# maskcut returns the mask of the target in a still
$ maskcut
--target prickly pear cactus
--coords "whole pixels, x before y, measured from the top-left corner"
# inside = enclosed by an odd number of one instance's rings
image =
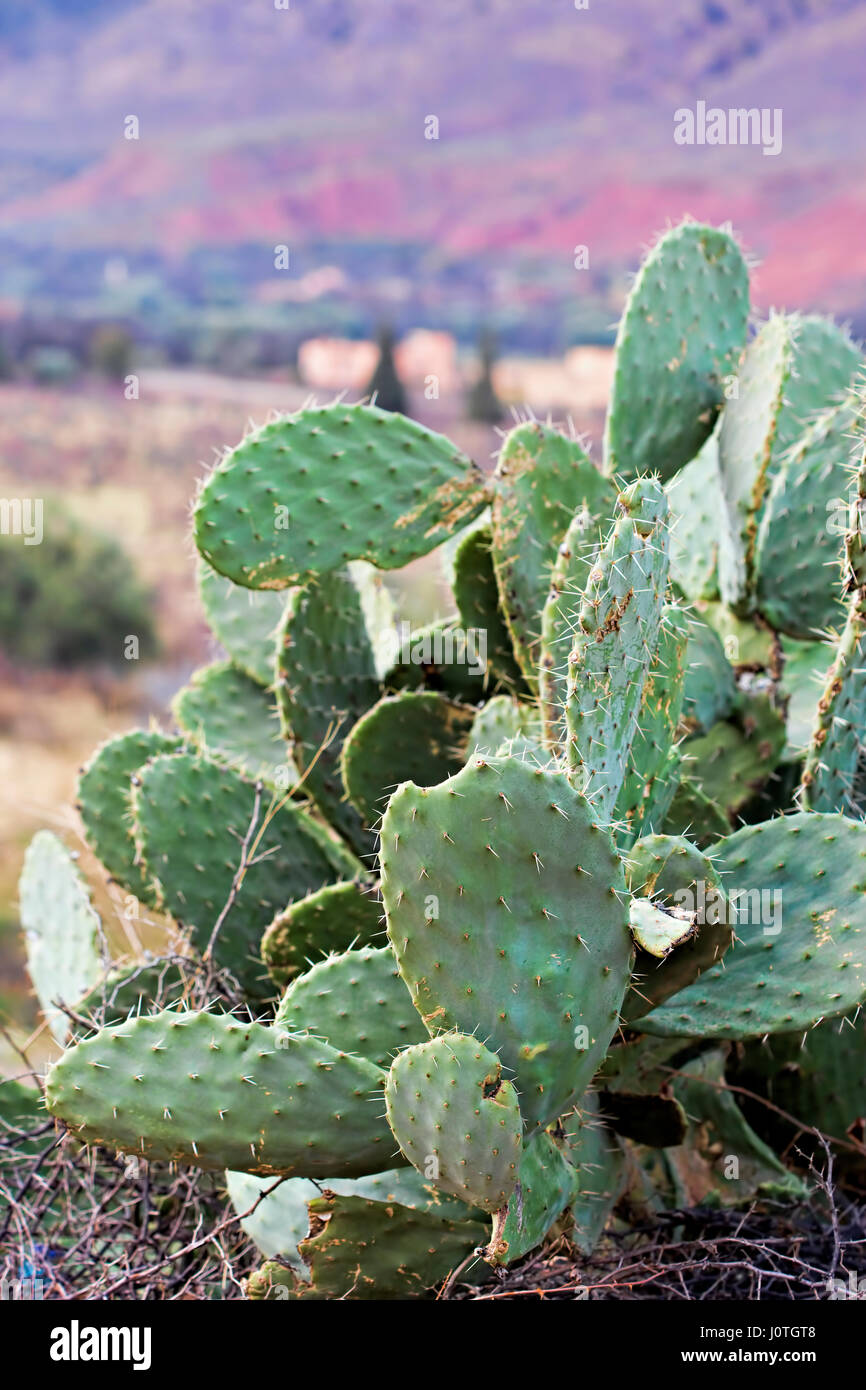
[[[805,1180],[792,1171],[808,1132],[813,1162],[827,1136],[839,1161],[862,1160],[861,1010],[866,998],[866,760],[862,757],[865,479],[857,352],[844,333],[820,319],[775,315],[745,348],[749,297],[745,263],[729,232],[686,222],[661,238],[640,272],[620,324],[602,470],[572,435],[530,420],[509,432],[490,478],[446,439],[398,415],[340,402],[282,418],[247,436],[208,477],[194,506],[202,604],[222,653],[175,698],[175,730],[129,730],[100,747],[81,774],[77,808],[112,901],[162,909],[159,946],[118,956],[91,903],[97,870],[42,830],[27,853],[18,897],[36,995],[61,1051],[44,1080],[46,1111],[76,1142],[192,1169],[227,1170],[228,1201],[264,1262],[244,1279],[249,1299],[409,1298],[513,1264],[550,1239],[588,1258],[607,1230],[688,1203],[802,1199]],[[455,598],[431,624],[396,627],[382,576],[440,548]],[[0,1098],[0,1125],[35,1108],[17,1089]],[[718,1179],[719,1151],[744,1158],[736,1190]],[[783,1128],[767,1123],[766,1102],[787,1112]]]

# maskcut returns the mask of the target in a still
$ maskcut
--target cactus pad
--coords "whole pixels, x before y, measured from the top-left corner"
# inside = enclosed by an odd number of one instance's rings
[[[726,656],[723,644],[717,633],[707,623],[692,621],[688,636],[683,716],[689,729],[694,732],[708,732],[717,721],[728,717],[733,710],[737,694],[734,671]]]
[[[343,742],[360,716],[374,703],[379,693],[375,656],[364,621],[361,594],[351,574],[345,570],[324,575],[300,595],[287,615],[278,637],[277,695],[285,736],[292,739],[296,764],[306,776],[305,785],[326,817],[362,854],[370,852],[373,844],[363,829],[358,813],[346,800],[340,772],[340,754]]]
[[[387,1119],[405,1157],[440,1189],[492,1214],[505,1208],[517,1181],[522,1149],[522,1121],[514,1084],[502,1078],[500,1060],[474,1037],[449,1032],[402,1051],[391,1065],[385,1089]]]
[[[257,787],[234,771],[195,754],[175,754],[156,757],[141,770],[134,791],[136,836],[146,867],[158,888],[161,905],[189,930],[196,948],[204,951],[220,914],[230,897],[247,838],[250,850],[265,822],[272,798],[266,790],[259,794],[258,814],[253,831]],[[361,867],[297,806],[281,803],[255,846],[255,852],[222,926],[214,953],[214,959],[257,995],[267,992],[257,952],[262,931],[281,907],[340,877],[356,877]]]
[[[566,708],[569,774],[574,784],[590,796],[603,818],[611,815],[625,777],[630,749],[636,732],[646,680],[655,655],[668,575],[667,501],[660,485],[652,479],[633,483],[617,500],[618,519],[593,565],[583,599],[575,615],[575,634],[570,656]]]
[[[584,556],[583,575],[574,581],[581,589],[595,549],[608,529],[616,495],[613,485],[601,475],[578,442],[537,423],[518,425],[506,438],[497,463],[492,511],[492,554],[502,607],[512,637],[514,651],[529,687],[537,688],[542,610],[549,592],[551,573],[558,547],[576,514],[582,517],[580,555],[571,560],[575,577],[580,573],[580,557]]]
[[[254,590],[232,583],[200,559],[198,569],[199,596],[208,624],[235,666],[260,685],[267,688],[273,684],[276,655],[276,632],[284,618],[286,606],[294,600],[294,593]]]
[[[172,711],[179,727],[206,753],[237,768],[248,776],[277,784],[284,791],[289,790],[298,776],[282,734],[279,717],[272,697],[259,685],[229,662],[213,663],[193,674],[189,684],[176,695],[172,703]]]
[[[427,1035],[399,972],[390,946],[377,949],[363,947],[332,956],[318,963],[291,983],[279,1004],[273,1026],[293,1032],[308,1032],[325,1040],[333,1047],[357,1054],[383,1067],[389,1066],[394,1053],[403,1047],[426,1040]]]
[[[708,733],[687,740],[681,747],[685,774],[709,800],[732,818],[766,782],[777,766],[784,752],[786,735],[784,720],[774,707],[768,695],[758,693],[752,696],[741,695],[730,719],[715,723]]]
[[[746,334],[749,300],[748,271],[737,244],[727,232],[688,221],[664,234],[644,261],[626,305],[617,333],[614,382],[605,429],[605,471],[629,480],[642,473],[657,472],[666,480],[694,458],[711,432],[724,400],[725,378],[735,372]]]
[[[862,861],[866,856],[866,828],[839,815],[805,812],[742,828],[716,847],[715,859],[732,905],[737,911],[735,945],[718,965],[641,1021],[644,1031],[671,1036],[742,1038],[809,1027],[821,1017],[841,1014],[858,1007],[866,997],[866,897]]]
[[[717,434],[712,434],[696,457],[671,478],[665,489],[669,501],[671,520],[671,577],[689,599],[714,599],[718,597],[719,529],[724,517],[719,468]]]
[[[77,803],[88,844],[114,879],[141,901],[151,906],[155,904],[154,890],[138,859],[134,840],[131,779],[149,758],[176,751],[181,746],[179,739],[152,729],[131,731],[108,740],[98,748],[80,774],[77,790]]]
[[[443,780],[463,766],[475,713],[473,709],[430,691],[407,692],[381,699],[355,724],[342,748],[342,777],[347,794],[366,825],[378,825],[392,791],[403,781],[412,781],[419,785],[431,785]]]
[[[756,560],[757,573],[756,602],[761,613],[775,630],[802,640],[811,640],[845,621],[842,599],[842,544],[831,515],[834,506],[847,492],[850,482],[855,406],[848,401],[820,415],[784,457],[770,493],[758,533]]]
[[[238,1171],[318,1177],[353,1176],[379,1171],[391,1157],[394,1145],[375,1097],[385,1075],[370,1062],[340,1052],[314,1038],[281,1033],[257,1023],[243,1023],[228,1015],[170,1011],[109,1027],[69,1049],[48,1071],[45,1092],[48,1109],[86,1142],[107,1145],[154,1160],[175,1160],[207,1169],[230,1167]]]
[[[863,749],[863,734],[866,727],[866,591],[856,588],[851,597],[847,621],[836,648],[834,659],[818,702],[809,745],[806,752],[802,775],[802,804],[806,808],[818,811],[838,811],[856,815],[855,781]]]
[[[309,1233],[298,1245],[310,1277],[303,1282],[279,1264],[266,1263],[248,1282],[249,1299],[294,1297],[307,1300],[364,1299],[406,1299],[420,1297],[462,1263],[484,1236],[482,1224],[353,1195],[339,1195],[328,1188],[308,1203]]]
[[[529,1126],[553,1121],[588,1084],[616,1028],[629,971],[631,952],[627,910],[617,895],[623,887],[621,864],[583,797],[562,776],[514,759],[473,759],[461,773],[429,791],[405,784],[391,799],[381,832],[382,887],[390,937],[402,974],[429,1029],[476,1029],[498,1052],[519,1086],[523,1116]]]
[[[550,1229],[570,1203],[577,1189],[577,1174],[560,1147],[548,1132],[542,1131],[533,1137],[525,1146],[519,1169],[518,1184],[509,1206],[508,1213],[501,1232],[501,1244],[494,1254],[495,1264],[512,1264],[541,1243]]]
[[[673,746],[683,707],[685,688],[689,623],[681,609],[669,603],[662,612],[656,649],[645,680],[635,733],[628,756],[625,775],[615,806],[614,818],[619,824],[617,837],[619,846],[631,844],[638,835],[652,828],[660,828],[668,812],[681,775],[680,756]]]
[[[367,945],[384,937],[384,916],[381,904],[370,882],[348,881],[330,884],[295,902],[278,915],[268,927],[262,940],[262,957],[274,981],[282,987],[322,955],[347,950],[356,945]]]
[[[401,415],[368,406],[336,404],[283,417],[247,436],[210,475],[200,492],[193,514],[197,547],[212,567],[237,583],[256,589],[281,589],[333,570],[356,558],[369,561],[381,569],[397,569],[428,552],[480,513],[486,502],[484,474],[448,440]]]
[[[633,973],[634,983],[622,1011],[631,1024],[653,1008],[692,983],[704,971],[719,962],[733,940],[732,916],[720,875],[713,861],[684,839],[661,834],[643,836],[633,847],[626,862],[626,883],[632,894],[632,926],[634,930],[634,911],[642,901],[651,900],[656,906],[686,915],[678,934],[674,918],[669,928],[672,937],[681,936],[659,951],[650,947],[647,939],[639,938]]]
[[[65,845],[51,832],[43,829],[35,835],[26,852],[19,884],[20,919],[25,938],[28,969],[39,1001],[57,1041],[63,1043],[71,1030],[68,1019],[55,1005],[61,1001],[72,1008],[103,972],[101,922],[91,903],[88,888]]]
[[[492,535],[488,527],[475,527],[462,538],[454,554],[451,581],[461,625],[466,630],[473,629],[486,632],[487,654],[487,670],[485,681],[488,690],[502,689],[516,691],[523,688],[523,681],[501,605],[491,551]]]

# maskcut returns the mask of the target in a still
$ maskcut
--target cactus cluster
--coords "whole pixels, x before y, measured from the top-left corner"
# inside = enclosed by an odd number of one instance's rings
[[[176,732],[135,731],[105,743],[80,775],[79,806],[86,841],[124,892],[168,916],[180,942],[167,960],[109,962],[87,888],[60,840],[42,831],[28,853],[20,894],[35,986],[64,1051],[45,1078],[46,1108],[81,1140],[152,1159],[227,1170],[227,1194],[265,1262],[249,1282],[249,1298],[414,1297],[468,1261],[475,1282],[533,1250],[554,1228],[586,1254],[600,1238],[623,1190],[655,1183],[653,1202],[680,1203],[685,1165],[712,1170],[720,1145],[743,1155],[746,1172],[719,1200],[743,1201],[766,1183],[801,1190],[725,1084],[735,1071],[810,1127],[818,1067],[833,1071],[830,1133],[850,1157],[864,1086],[846,1081],[845,1048],[861,1057],[864,1032],[844,1025],[866,999],[866,864],[861,733],[866,717],[866,567],[863,563],[859,353],[843,332],[824,320],[778,314],[750,335],[748,268],[730,232],[688,222],[661,237],[636,280],[617,338],[615,376],[601,463],[554,425],[525,420],[508,433],[491,475],[430,430],[370,406],[335,404],[274,420],[230,451],[202,486],[193,512],[203,605],[228,658],[197,674],[175,701]],[[398,642],[380,575],[440,548],[453,583],[455,614]],[[850,526],[827,526],[833,499],[852,492]],[[480,662],[467,631],[488,635]]]

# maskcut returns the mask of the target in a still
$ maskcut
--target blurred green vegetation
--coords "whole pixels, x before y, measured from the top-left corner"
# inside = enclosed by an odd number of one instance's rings
[[[125,663],[125,639],[138,638],[138,656],[143,659],[156,655],[156,635],[150,598],[121,547],[112,538],[84,527],[49,499],[44,502],[44,534],[40,544],[25,544],[24,535],[0,535],[0,648],[12,663],[67,668],[104,663],[118,667]]]

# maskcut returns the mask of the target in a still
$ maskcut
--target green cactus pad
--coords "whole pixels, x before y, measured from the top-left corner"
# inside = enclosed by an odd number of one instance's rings
[[[814,416],[840,401],[851,384],[861,359],[848,334],[828,320],[815,316],[773,315],[747,350],[740,374],[738,394],[729,401],[723,417],[720,439],[720,467],[729,524],[734,534],[734,547],[727,554],[723,545],[721,561],[722,595],[729,603],[736,603],[754,588],[759,518],[769,489],[783,465],[786,452],[795,445]]]
[[[251,679],[266,688],[273,684],[276,655],[276,632],[284,618],[286,606],[294,601],[294,593],[254,590],[232,583],[200,559],[198,567],[199,596],[208,624],[233,663]]]
[[[848,401],[822,414],[785,455],[769,496],[759,530],[756,555],[757,578],[756,599],[759,610],[775,630],[802,640],[814,640],[828,629],[844,623],[842,544],[832,513],[850,486],[855,404]]]
[[[681,747],[685,774],[707,798],[732,818],[766,782],[777,766],[785,750],[785,723],[767,695],[758,693],[751,696],[741,695],[730,720],[717,722],[707,734],[688,739]]]
[[[625,480],[646,472],[657,472],[665,481],[694,458],[713,429],[724,400],[725,379],[735,371],[746,336],[749,301],[748,271],[738,246],[727,232],[688,221],[664,234],[644,261],[626,305],[617,335],[614,381],[605,432],[605,470]]]
[[[305,785],[326,817],[362,854],[371,852],[373,842],[364,830],[358,812],[347,802],[340,772],[341,745],[360,716],[368,710],[380,694],[374,654],[364,621],[361,595],[351,575],[345,570],[321,576],[288,611],[278,639],[277,695],[285,736],[292,739],[296,765],[307,774]]]
[[[91,903],[89,890],[74,862],[75,858],[55,835],[45,829],[35,835],[26,852],[18,887],[20,920],[25,939],[27,966],[41,1008],[57,1041],[63,1043],[71,1030],[69,1020],[56,1005],[61,1002],[72,1008],[103,972],[101,922]]]
[[[662,826],[662,833],[674,837],[684,837],[700,849],[704,849],[729,833],[731,827],[727,816],[704,793],[699,787],[687,777],[681,777]]]
[[[377,949],[363,947],[332,956],[318,963],[291,983],[279,1004],[273,1026],[293,1032],[307,1032],[322,1038],[332,1046],[361,1056],[383,1067],[389,1066],[394,1053],[404,1047],[427,1040],[427,1035],[399,972],[390,945]]]
[[[310,1279],[301,1281],[279,1264],[266,1264],[248,1281],[247,1294],[250,1299],[298,1298],[310,1300],[361,1299],[405,1299],[423,1297],[427,1289],[438,1283],[462,1263],[484,1237],[484,1227],[478,1222],[456,1220],[434,1212],[414,1211],[403,1206],[327,1190],[308,1204],[310,1233],[300,1242],[299,1249]]]
[[[801,804],[807,809],[857,814],[855,783],[863,749],[863,737],[866,726],[866,590],[856,589],[852,595],[846,624],[835,650],[834,660],[827,674],[825,687],[818,700],[810,740],[803,765]]]
[[[688,637],[683,715],[689,729],[695,732],[708,732],[717,721],[728,717],[733,710],[737,694],[734,670],[726,656],[723,644],[717,633],[705,623],[695,619],[691,625]]]
[[[401,782],[410,780],[420,785],[433,785],[459,770],[464,762],[475,711],[434,692],[410,691],[381,699],[355,724],[342,748],[342,777],[347,794],[367,826],[378,825],[392,792]]]
[[[588,794],[604,819],[611,815],[625,777],[629,754],[637,727],[647,678],[656,650],[668,576],[667,500],[659,484],[652,479],[633,483],[617,500],[618,519],[594,563],[582,601],[574,617],[575,634],[570,656],[566,708],[569,774],[573,784]]]
[[[737,393],[727,402],[719,436],[719,461],[725,530],[731,541],[730,547],[722,545],[719,560],[719,577],[722,600],[736,606],[753,587],[758,518],[769,480],[774,438],[784,407],[793,369],[799,320],[796,316],[773,315],[747,348],[737,380]]]
[[[572,560],[572,577],[577,588],[582,589],[595,550],[609,527],[616,496],[615,488],[595,467],[578,442],[535,422],[516,427],[506,438],[496,468],[492,509],[492,554],[502,607],[511,635],[516,657],[531,690],[537,689],[542,611],[550,589],[551,570],[557,556],[557,549],[576,514],[580,515],[581,542],[579,552]]]
[[[235,771],[197,755],[183,753],[156,757],[141,770],[133,794],[136,837],[145,866],[157,887],[161,905],[189,930],[196,948],[204,951],[220,914],[230,896],[256,806],[256,787]],[[279,909],[340,877],[358,877],[361,867],[297,806],[275,802],[279,807],[258,842],[254,855],[222,926],[213,956],[219,965],[232,971],[246,988],[258,996],[268,992],[258,954],[261,933]],[[256,836],[263,827],[273,796],[265,789],[260,793]]]
[[[351,881],[330,884],[293,903],[276,917],[266,930],[261,946],[262,956],[273,980],[282,987],[325,953],[346,951],[355,945],[381,944],[384,934],[384,915],[380,901],[369,883]]]
[[[309,1201],[321,1196],[323,1184],[336,1195],[360,1197],[373,1201],[392,1204],[415,1211],[427,1211],[461,1220],[469,1218],[471,1213],[464,1203],[439,1191],[410,1165],[354,1179],[328,1179],[318,1182],[302,1178],[277,1179],[232,1171],[226,1173],[227,1192],[242,1228],[266,1258],[279,1257],[287,1261],[308,1279],[309,1274],[297,1247],[309,1232]],[[483,1237],[483,1227],[479,1227],[479,1236]]]
[[[564,776],[515,759],[474,759],[461,773],[429,791],[405,784],[391,799],[381,833],[382,884],[390,937],[402,974],[429,1029],[474,1029],[496,1049],[520,1088],[522,1116],[530,1127],[553,1121],[588,1084],[616,1028],[629,971],[631,952],[627,910],[618,895],[624,885],[621,864],[583,797],[572,790]]]
[[[640,1026],[647,1032],[670,1036],[742,1038],[809,1027],[821,1018],[842,1014],[859,1006],[866,997],[866,893],[862,861],[866,856],[866,828],[839,815],[804,812],[741,829],[717,846],[714,857],[731,904],[737,909],[736,942],[721,963],[704,972],[700,979],[644,1018]]]
[[[516,1186],[522,1152],[522,1120],[514,1084],[502,1078],[500,1059],[474,1037],[449,1032],[400,1052],[392,1063],[385,1088],[386,1110],[389,1124],[405,1157],[440,1189],[492,1214],[502,1212]]]
[[[624,779],[616,800],[614,819],[618,824],[617,841],[621,848],[630,845],[639,835],[654,827],[660,828],[668,812],[680,778],[681,767],[679,753],[672,747],[682,712],[685,689],[687,652],[690,625],[683,611],[668,603],[662,612],[656,649],[646,677],[634,736],[628,757]]]
[[[131,779],[151,757],[174,752],[180,748],[181,741],[156,729],[135,730],[109,739],[97,749],[80,773],[77,790],[77,804],[88,844],[114,880],[145,904],[155,906],[154,888],[137,857],[133,824]]]
[[[229,1167],[239,1171],[309,1177],[354,1176],[380,1171],[393,1155],[393,1141],[381,1116],[382,1071],[369,1062],[340,1052],[311,1037],[281,1033],[257,1023],[243,1023],[228,1015],[170,1011],[109,1027],[69,1049],[48,1071],[45,1089],[47,1108],[86,1142],[107,1145],[154,1160],[175,1160],[206,1169]]]
[[[719,470],[717,434],[712,434],[699,453],[668,482],[665,489],[670,504],[671,556],[671,577],[689,599],[718,599],[719,526],[724,511]]]
[[[650,1010],[695,981],[701,973],[720,961],[733,939],[730,910],[721,878],[714,862],[686,840],[659,833],[642,837],[632,848],[626,862],[626,882],[632,897],[632,929],[635,925],[634,911],[642,901],[687,915],[688,923],[682,923],[679,933],[672,918],[671,937],[679,935],[680,941],[673,940],[661,950],[651,949],[648,939],[639,938],[633,973],[634,983],[622,1011],[631,1024]]]
[[[190,683],[177,694],[172,703],[172,711],[177,724],[189,737],[190,741],[220,761],[225,761],[253,779],[261,778],[287,792],[295,782],[297,773],[282,735],[279,717],[272,697],[258,684],[228,662],[220,662],[201,669],[192,676]]]
[[[500,1246],[493,1254],[495,1264],[511,1265],[542,1243],[548,1232],[569,1205],[577,1189],[577,1176],[574,1168],[549,1133],[543,1131],[536,1134],[525,1146],[520,1164],[517,1188],[509,1204],[508,1214],[502,1228]]]
[[[451,580],[461,626],[466,630],[472,629],[486,633],[487,653],[487,668],[485,683],[488,690],[502,689],[516,691],[523,689],[524,684],[501,605],[491,551],[492,535],[489,527],[471,529],[463,538],[454,553]]]
[[[541,617],[541,640],[539,650],[539,693],[545,742],[552,751],[561,756],[567,737],[565,718],[568,682],[568,661],[575,633],[576,615],[588,579],[591,562],[598,549],[598,538],[590,524],[593,518],[585,507],[575,512],[556,555],[551,573],[548,592]]]
[[[33,1131],[49,1123],[43,1107],[41,1090],[24,1084],[14,1079],[3,1077],[0,1081],[0,1150],[9,1140],[17,1153],[38,1152],[43,1145]]]
[[[194,509],[195,544],[212,567],[235,582],[256,589],[281,589],[338,569],[348,561],[362,558],[385,570],[400,568],[432,549],[479,514],[486,502],[484,473],[446,439],[405,417],[370,406],[336,404],[283,417],[247,436],[210,475],[201,490]]]

